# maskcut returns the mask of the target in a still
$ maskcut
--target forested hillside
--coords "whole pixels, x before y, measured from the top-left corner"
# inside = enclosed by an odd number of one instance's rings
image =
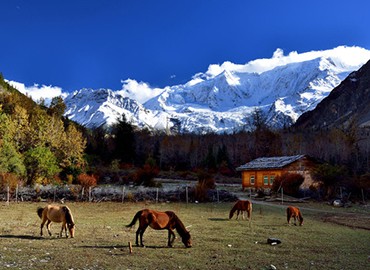
[[[37,104],[4,81],[3,77],[0,73],[0,184],[14,186],[17,184],[32,184],[36,183],[45,184],[54,182],[71,181],[82,169],[85,163],[83,158],[86,141],[79,130],[77,125],[62,117],[65,109],[65,106],[61,97],[57,97],[52,100],[50,107],[46,107],[41,104]]]
[[[250,130],[231,134],[180,134],[154,133],[144,130],[137,130],[122,116],[116,124],[108,128],[101,127],[93,130],[86,129],[63,117],[65,106],[61,97],[54,98],[49,106],[44,106],[42,102],[36,103],[7,84],[1,75],[0,82],[0,184],[14,186],[18,184],[31,185],[35,183],[45,184],[70,183],[78,183],[86,186],[107,182],[114,184],[130,183],[152,185],[154,176],[201,179],[210,178],[222,181],[227,178],[240,179],[235,168],[255,158],[272,156],[306,154],[329,164],[320,171],[319,180],[334,187],[347,186],[354,191],[364,187],[369,189],[369,149],[362,147],[364,140],[363,134],[352,128],[337,127],[323,130],[300,130],[294,129],[274,130],[269,128],[266,115],[258,108],[253,114],[252,121],[245,123],[251,126]]]

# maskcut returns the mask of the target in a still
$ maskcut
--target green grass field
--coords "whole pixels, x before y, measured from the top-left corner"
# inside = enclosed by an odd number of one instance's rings
[[[56,234],[60,231],[60,224],[54,223],[50,228],[55,235],[48,237],[44,227],[44,237],[40,237],[40,220],[36,213],[37,206],[45,206],[46,203],[15,203],[8,205],[1,205],[0,234],[0,269],[268,269],[273,265],[278,269],[370,269],[370,230],[356,229],[325,221],[324,217],[327,206],[320,206],[320,212],[303,210],[305,221],[303,226],[287,226],[284,207],[254,204],[251,224],[246,220],[228,220],[228,213],[233,203],[210,204],[200,204],[160,203],[156,204],[132,203],[67,203],[73,214],[76,224],[76,238],[58,238]],[[128,229],[123,226],[130,222],[136,212],[143,208],[151,208],[159,210],[171,210],[176,212],[185,225],[190,227],[194,247],[186,249],[178,236],[173,248],[167,248],[167,231],[158,231],[148,228],[144,235],[145,248],[135,246],[135,229]],[[272,246],[266,243],[269,237],[281,238],[282,244]],[[345,214],[355,209],[336,209],[338,215]],[[129,254],[128,241],[133,243],[133,253]],[[369,212],[362,211],[361,216],[369,219]],[[351,225],[358,219],[349,220],[352,215],[345,218]]]

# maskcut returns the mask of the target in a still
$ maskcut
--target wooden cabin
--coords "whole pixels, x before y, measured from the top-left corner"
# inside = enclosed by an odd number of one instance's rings
[[[306,155],[296,155],[294,156],[266,157],[258,158],[236,168],[236,170],[241,172],[242,180],[242,186],[243,190],[246,188],[271,188],[275,178],[285,173],[298,173],[304,175],[304,181],[300,187],[304,189],[309,188],[313,183],[311,175],[311,171],[317,164],[315,160]]]

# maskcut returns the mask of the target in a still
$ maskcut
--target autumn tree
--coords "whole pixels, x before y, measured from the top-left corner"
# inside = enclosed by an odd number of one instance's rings
[[[54,175],[60,172],[60,169],[58,165],[57,160],[54,154],[50,150],[50,149],[44,146],[39,146],[29,149],[25,154],[25,163],[27,167],[28,179],[26,184],[32,184],[36,183],[45,184],[49,183]]]

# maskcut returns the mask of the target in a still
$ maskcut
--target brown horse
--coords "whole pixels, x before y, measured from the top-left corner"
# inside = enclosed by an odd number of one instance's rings
[[[290,223],[290,219],[293,218],[294,218],[294,225],[296,225],[296,219],[298,219],[300,227],[302,224],[303,226],[303,217],[299,208],[292,206],[288,206],[286,210],[287,216],[287,221],[289,225]]]
[[[137,212],[134,217],[132,221],[129,225],[126,225],[126,227],[132,227],[139,219],[139,227],[136,232],[136,245],[139,246],[138,242],[138,238],[140,234],[140,245],[143,246],[143,235],[148,226],[156,230],[168,229],[168,246],[171,248],[176,237],[173,231],[175,228],[183,240],[182,241],[187,248],[192,246],[190,233],[186,229],[182,222],[175,213],[171,211],[161,212],[153,210],[148,209],[144,209]]]
[[[49,206],[43,207],[38,207],[37,212],[38,216],[42,219],[40,236],[41,235],[42,237],[43,233],[43,227],[46,221],[46,227],[48,232],[50,236],[52,235],[49,227],[51,222],[61,223],[62,221],[62,227],[59,235],[62,237],[63,230],[65,230],[65,235],[68,239],[67,227],[68,225],[68,229],[72,238],[74,237],[74,229],[75,225],[72,214],[70,210],[67,206],[66,206],[47,205]]]
[[[245,218],[244,213],[246,210],[247,214],[249,220],[251,218],[252,208],[252,203],[248,200],[238,200],[235,204],[231,210],[229,214],[229,219],[231,219],[236,211],[237,211],[237,216],[236,218],[237,220],[241,211],[242,214],[243,221]]]

